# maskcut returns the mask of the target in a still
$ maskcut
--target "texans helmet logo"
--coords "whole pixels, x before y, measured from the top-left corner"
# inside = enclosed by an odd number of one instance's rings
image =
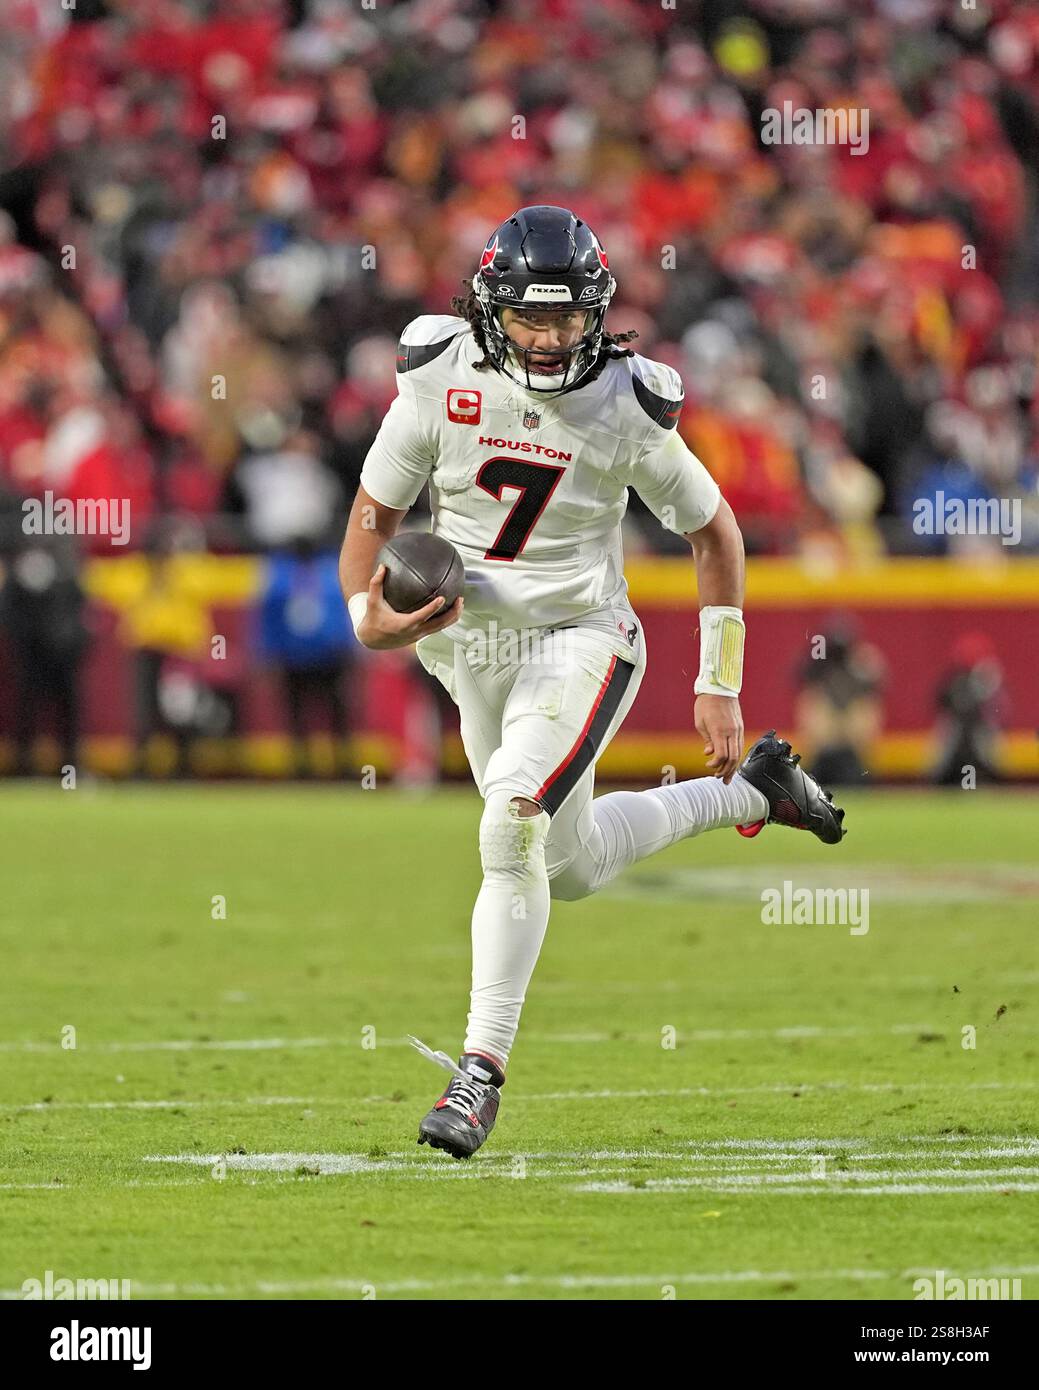
[[[483,271],[491,267],[498,250],[498,237],[497,233],[485,249],[482,255],[479,270]]]
[[[602,268],[608,270],[608,260],[604,249],[596,238],[595,245],[598,260]]]

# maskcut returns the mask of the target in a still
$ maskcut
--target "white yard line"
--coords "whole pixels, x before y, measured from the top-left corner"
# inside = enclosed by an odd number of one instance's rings
[[[89,1043],[85,1041],[77,1041],[76,1052],[127,1053],[161,1051],[228,1050],[232,1051],[277,1050],[347,1046],[360,1047],[360,1037],[347,1039],[309,1038],[268,1038],[217,1040],[207,1039],[130,1041]],[[55,1053],[65,1051],[60,1043],[33,1041],[0,1041],[0,1052]]]
[[[78,1042],[76,1052],[127,1053],[158,1051],[257,1051],[336,1048],[362,1048],[362,1038],[358,1036],[338,1037],[151,1040],[90,1042],[85,1040]],[[944,1031],[938,1025],[925,1023],[905,1023],[882,1028],[797,1024],[773,1028],[720,1028],[678,1029],[678,1036],[685,1041],[695,1042],[903,1036]],[[606,1031],[570,1032],[552,1034],[524,1033],[524,1041],[547,1046],[645,1042],[659,1045],[659,1033],[635,1033],[622,1030],[621,1037]],[[0,1040],[0,1052],[56,1053],[64,1051],[60,1042],[32,1040]],[[386,1037],[378,1039],[377,1048],[403,1048],[411,1045],[404,1038]]]
[[[855,1187],[843,1186],[837,1187],[827,1180],[820,1179],[812,1185],[782,1187],[771,1196],[818,1195],[860,1196],[865,1195],[913,1195],[1022,1192],[1039,1191],[1039,1183],[1011,1182],[942,1184],[918,1183],[892,1183],[883,1185]],[[702,1180],[676,1178],[670,1179],[647,1180],[646,1187],[635,1187],[625,1181],[578,1184],[572,1189],[577,1192],[634,1195],[646,1193],[677,1191],[694,1186],[721,1195],[746,1195],[747,1189],[732,1185],[723,1180],[705,1187]]]
[[[564,1289],[611,1289],[629,1287],[653,1288],[770,1283],[795,1283],[881,1281],[906,1281],[922,1276],[934,1277],[934,1268],[883,1269],[733,1270],[698,1270],[682,1273],[561,1274],[555,1273],[510,1274],[497,1276],[483,1274],[433,1280],[413,1278],[390,1280],[332,1277],[292,1280],[262,1280],[245,1283],[132,1283],[131,1290],[133,1297],[180,1296],[218,1297],[247,1295],[288,1295],[315,1292],[363,1294],[371,1289],[377,1297],[402,1293],[435,1292],[454,1288],[491,1287],[506,1289],[537,1287]],[[969,1271],[965,1278],[1012,1278],[1039,1274],[1039,1265]],[[22,1299],[22,1290],[0,1290],[0,1299]],[[954,1277],[956,1271],[945,1271],[947,1278]]]
[[[1017,1081],[965,1082],[914,1082],[852,1083],[838,1081],[807,1083],[767,1084],[745,1087],[694,1087],[663,1089],[572,1091],[533,1094],[520,1092],[514,1097],[518,1101],[572,1101],[596,1099],[621,1099],[666,1098],[802,1092],[851,1092],[880,1093],[905,1090],[1005,1090],[1032,1089],[1039,1085],[1039,1079],[1026,1079]],[[386,1097],[370,1097],[369,1100],[384,1100]]]
[[[106,1190],[116,1189],[153,1187],[157,1188],[198,1186],[197,1180],[168,1178],[170,1179],[141,1180],[135,1179],[118,1181],[113,1183],[105,1182],[104,1186]],[[0,1184],[0,1190],[45,1190],[59,1192],[68,1192],[75,1191],[81,1193],[85,1190],[85,1185],[67,1182],[51,1183],[14,1182]]]
[[[1039,1167],[1010,1166],[1005,1168],[973,1169],[965,1170],[948,1167],[934,1168],[884,1169],[870,1171],[826,1169],[825,1174],[811,1179],[816,1189],[822,1191],[828,1186],[844,1186],[852,1183],[873,1182],[895,1183],[902,1179],[957,1178],[965,1180],[979,1178],[999,1178],[1012,1175],[1030,1177],[1039,1180]],[[646,1179],[646,1186],[652,1188],[660,1186],[717,1188],[721,1185],[734,1190],[766,1186],[788,1187],[803,1183],[812,1176],[807,1172],[792,1173],[721,1174]],[[641,1190],[641,1182],[635,1190]]]
[[[287,1106],[308,1106],[315,1103],[314,1098],[290,1097],[250,1097],[246,1098],[223,1098],[200,1100],[157,1099],[153,1100],[114,1100],[37,1102],[21,1104],[0,1104],[0,1111],[17,1113],[83,1109],[90,1110],[116,1110],[120,1109],[167,1110],[216,1107]],[[344,1105],[349,1102],[336,1102]]]
[[[250,1154],[172,1154],[146,1155],[143,1162],[211,1168],[222,1161],[227,1172],[293,1173],[304,1168],[309,1176],[392,1175],[418,1181],[471,1178],[513,1181],[617,1174],[618,1182],[584,1185],[577,1190],[639,1191],[686,1187],[739,1193],[764,1188],[791,1190],[808,1181],[810,1190],[854,1189],[852,1184],[918,1182],[923,1179],[954,1179],[980,1190],[982,1179],[1001,1179],[995,1186],[1004,1187],[1017,1178],[1039,1178],[1039,1166],[1006,1164],[995,1167],[970,1167],[993,1152],[990,1147],[955,1150],[955,1162],[932,1166],[936,1157],[951,1157],[948,1149],[916,1148],[853,1155],[857,1164],[865,1160],[902,1159],[898,1168],[835,1168],[830,1161],[837,1155],[800,1152],[737,1153],[646,1150],[576,1150],[487,1156],[476,1164],[461,1166],[407,1150],[372,1158],[365,1154],[293,1151]],[[649,1178],[643,1170],[631,1168],[632,1160],[696,1166],[696,1176]],[[995,1150],[996,1156],[1039,1157],[1039,1147],[1028,1145]],[[808,1171],[808,1160],[821,1156],[827,1165],[819,1176]],[[802,1165],[797,1171],[781,1166],[794,1162]]]
[[[1039,1184],[1020,1180],[1039,1177],[1039,1165],[1008,1164],[992,1167],[970,1166],[994,1158],[1039,1158],[1039,1140],[998,1136],[973,1144],[968,1136],[906,1136],[902,1148],[865,1150],[863,1139],[719,1140],[667,1149],[594,1148],[486,1154],[474,1164],[461,1165],[411,1148],[373,1157],[360,1153],[289,1151],[258,1153],[173,1153],[145,1155],[142,1162],[212,1169],[221,1162],[226,1173],[252,1185],[257,1173],[282,1182],[304,1177],[381,1176],[422,1182],[569,1179],[574,1191],[616,1193],[694,1189],[742,1196],[764,1191],[777,1195],[836,1192],[853,1194],[1010,1191],[1039,1191]],[[195,1179],[139,1179],[117,1182],[116,1187],[197,1186],[211,1179],[200,1173]],[[631,1165],[648,1161],[695,1169],[692,1175],[657,1177]],[[80,1184],[26,1182],[1,1184],[7,1190],[84,1190]],[[846,1153],[857,1167],[834,1168],[833,1160]],[[881,1169],[857,1165],[901,1160],[900,1166]],[[809,1162],[823,1158],[824,1174],[810,1173]],[[583,1177],[596,1179],[585,1184],[572,1181]]]
[[[391,1159],[374,1159],[362,1154],[350,1153],[273,1152],[256,1154],[184,1154],[146,1155],[143,1162],[177,1164],[210,1168],[222,1161],[228,1171],[263,1172],[294,1172],[298,1167],[319,1168],[323,1174],[345,1174],[359,1172],[395,1171],[411,1166]]]
[[[50,1183],[28,1182],[22,1183],[14,1182],[0,1184],[0,1190],[66,1190],[64,1184]]]
[[[838,1185],[828,1178],[811,1180],[801,1174],[803,1185],[757,1186],[736,1186],[736,1180],[723,1174],[712,1180],[675,1178],[647,1179],[645,1187],[634,1187],[629,1176],[606,1181],[600,1179],[611,1170],[566,1168],[532,1170],[524,1180],[553,1178],[572,1179],[589,1175],[597,1180],[571,1184],[572,1192],[623,1195],[676,1192],[693,1188],[706,1194],[740,1196],[768,1195],[772,1197],[800,1196],[925,1195],[1025,1192],[1039,1191],[1039,1184],[1014,1180],[972,1183],[893,1182],[868,1186]],[[441,1183],[445,1181],[478,1182],[490,1176],[475,1168],[445,1163],[423,1170],[402,1165],[352,1166],[347,1173],[392,1173],[409,1181]],[[200,1187],[215,1179],[130,1180],[106,1185],[109,1189],[126,1189]],[[32,1190],[58,1192],[85,1191],[74,1184],[0,1183],[0,1190]],[[319,1174],[297,1180],[313,1181],[343,1174],[324,1170]],[[278,1172],[274,1180],[286,1183],[297,1181],[293,1174]],[[247,1185],[255,1186],[258,1179],[239,1175]],[[501,1181],[511,1181],[507,1174],[501,1174]],[[904,1176],[916,1176],[911,1171]]]
[[[759,1154],[725,1155],[718,1151],[687,1154],[691,1161],[735,1167],[779,1163],[805,1163],[808,1157],[824,1157],[829,1160],[840,1156],[840,1148],[812,1142],[814,1147],[787,1152],[778,1149]],[[857,1163],[928,1158],[948,1157],[948,1149],[943,1152],[940,1147],[920,1147],[867,1152],[851,1149],[846,1155]],[[992,1158],[1029,1157],[1039,1159],[1039,1143],[1010,1145],[969,1150],[964,1153],[963,1162]],[[676,1153],[675,1158],[684,1161],[683,1155]]]
[[[806,1149],[819,1145],[845,1148],[865,1145],[871,1141],[865,1137],[813,1137],[766,1139],[739,1138],[688,1140],[687,1144],[704,1150],[729,1148],[743,1150]],[[1001,1134],[976,1136],[968,1134],[902,1134],[889,1137],[888,1142],[895,1141],[910,1145],[957,1144],[966,1146],[973,1143],[979,1138],[988,1143],[1025,1144],[1039,1146],[1039,1137],[1030,1135]]]

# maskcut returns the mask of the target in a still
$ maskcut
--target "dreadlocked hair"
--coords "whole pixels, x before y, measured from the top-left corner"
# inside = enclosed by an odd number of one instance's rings
[[[495,365],[486,342],[478,300],[470,280],[463,279],[462,284],[468,287],[467,295],[454,297],[451,301],[451,307],[469,324],[477,345],[484,354],[481,360],[473,364],[476,370],[491,368]],[[639,337],[637,330],[630,330],[624,333],[614,334],[604,331],[599,354],[593,366],[580,382],[583,387],[598,378],[609,361],[634,355],[634,350],[620,346]]]

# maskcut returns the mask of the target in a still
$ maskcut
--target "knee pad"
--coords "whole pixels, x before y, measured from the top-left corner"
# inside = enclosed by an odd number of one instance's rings
[[[545,873],[545,842],[551,822],[548,813],[543,811],[534,816],[520,816],[518,807],[512,804],[518,793],[497,792],[488,797],[480,825],[480,843],[481,861],[485,873],[503,874],[523,881]]]

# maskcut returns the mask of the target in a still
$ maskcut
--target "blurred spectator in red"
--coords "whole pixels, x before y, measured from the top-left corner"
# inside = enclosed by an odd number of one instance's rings
[[[134,496],[139,512],[213,509],[244,458],[277,451],[300,428],[349,494],[395,384],[383,346],[417,313],[444,313],[494,224],[519,204],[543,201],[572,204],[601,234],[621,284],[610,326],[639,330],[638,348],[672,362],[688,385],[684,433],[731,494],[753,548],[773,552],[827,543],[846,556],[914,545],[900,505],[939,400],[966,405],[985,429],[1018,436],[1022,463],[1006,484],[1028,490],[1039,422],[1034,331],[1006,332],[1009,303],[1019,324],[1034,322],[1039,274],[1039,7],[1036,0],[992,0],[972,8],[928,0],[759,0],[668,9],[622,0],[453,0],[356,8],[314,0],[84,0],[69,11],[39,0],[15,0],[0,61],[0,203],[11,215],[0,223],[0,473],[25,492],[39,488],[46,440],[69,484]],[[868,113],[868,142],[766,145],[761,117],[787,102],[807,110]],[[976,375],[996,369],[1012,383],[1009,399],[979,401]]]

